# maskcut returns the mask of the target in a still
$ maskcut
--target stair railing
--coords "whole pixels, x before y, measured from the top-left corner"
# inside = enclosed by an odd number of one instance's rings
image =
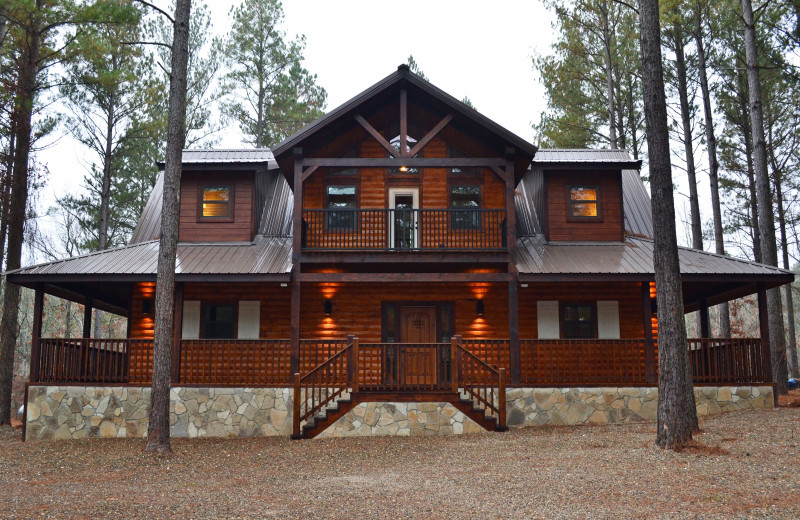
[[[505,368],[494,368],[463,347],[461,335],[451,337],[451,350],[454,356],[452,371],[452,390],[461,394],[466,394],[473,404],[474,408],[481,410],[488,416],[496,419],[498,428],[506,429],[506,379]]]
[[[357,352],[358,338],[349,334],[346,346],[306,374],[302,376],[296,372],[293,377],[294,394],[293,401],[293,432],[292,437],[297,438],[301,436],[301,424],[310,422],[330,404],[334,402],[345,393],[350,391],[353,371],[352,365],[353,351]]]

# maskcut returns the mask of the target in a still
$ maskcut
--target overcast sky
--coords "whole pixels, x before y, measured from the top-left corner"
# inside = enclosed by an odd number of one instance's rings
[[[537,121],[545,107],[544,92],[532,67],[531,57],[535,51],[546,52],[553,39],[550,14],[539,2],[523,1],[511,2],[412,0],[399,3],[370,0],[345,0],[337,2],[318,0],[289,0],[284,2],[285,21],[284,28],[290,38],[303,33],[306,37],[305,64],[307,69],[318,76],[318,81],[328,92],[328,110],[333,109],[394,71],[411,54],[432,83],[459,99],[467,95],[480,112],[528,141],[534,140],[530,122]],[[53,203],[55,196],[78,192],[87,167],[93,158],[68,136],[61,136],[53,146],[39,154],[39,159],[50,167],[50,181],[41,196],[42,212]],[[210,0],[214,33],[224,34],[229,30],[229,10],[238,0]],[[236,127],[223,130],[220,147],[242,147],[241,137]],[[156,4],[164,6],[169,2],[162,0]]]

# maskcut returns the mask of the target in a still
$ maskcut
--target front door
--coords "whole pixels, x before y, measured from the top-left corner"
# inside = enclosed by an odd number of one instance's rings
[[[400,347],[400,377],[403,385],[411,387],[422,387],[434,385],[437,381],[437,346],[431,345],[436,342],[436,307],[405,306],[400,308],[400,328],[402,345]]]
[[[415,188],[389,188],[389,195],[390,212],[389,227],[390,249],[414,249],[418,247],[418,227],[419,219],[418,215],[419,203],[419,189]]]

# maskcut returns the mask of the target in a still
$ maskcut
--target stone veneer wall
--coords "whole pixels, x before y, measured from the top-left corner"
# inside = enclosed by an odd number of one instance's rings
[[[612,387],[608,388],[516,388],[507,390],[507,422],[509,426],[603,424],[625,423],[639,421],[656,421],[658,389],[650,387]],[[773,390],[771,386],[694,387],[697,416],[708,416],[730,411],[758,408],[774,408]]]
[[[30,386],[27,407],[27,439],[74,439],[88,437],[140,437],[146,435],[150,397],[150,388],[128,387]],[[171,390],[170,420],[174,437],[288,436],[291,432],[292,389],[287,388],[200,388],[176,387]],[[622,423],[636,421],[656,421],[657,388],[514,388],[507,391],[508,426]],[[448,403],[361,403],[320,435],[326,437],[384,435],[442,435],[485,431]],[[743,409],[774,407],[772,386],[695,387],[698,415],[702,416]]]

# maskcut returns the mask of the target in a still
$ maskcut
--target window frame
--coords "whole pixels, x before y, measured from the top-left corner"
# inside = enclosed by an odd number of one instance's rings
[[[216,184],[203,184],[199,185],[198,196],[197,222],[204,222],[231,223],[235,221],[235,184],[214,183]],[[227,189],[229,194],[229,199],[227,203],[228,207],[228,216],[207,216],[203,215],[203,206],[205,202],[204,194],[207,189]],[[223,204],[220,202],[209,202],[212,204]]]
[[[480,212],[483,208],[484,193],[483,184],[478,182],[448,182],[447,190],[448,196],[448,208],[451,212],[450,227],[451,231],[474,231],[482,229],[482,221]],[[465,208],[457,208],[453,206],[453,189],[459,187],[478,187],[478,207],[473,209]],[[460,224],[456,225],[456,211],[464,212],[461,215],[467,215],[467,212],[474,212],[477,217],[475,226],[471,226]]]
[[[238,340],[238,331],[239,305],[238,300],[234,301],[226,301],[222,300],[218,301],[214,300],[208,301],[201,300],[200,311],[200,339],[221,340]],[[224,306],[229,306],[233,308],[232,337],[226,338],[209,338],[207,332],[207,313],[209,307],[222,307]]]
[[[589,184],[567,184],[566,200],[567,206],[566,219],[570,222],[604,222],[601,203],[601,190],[599,185]],[[596,216],[578,216],[573,214],[573,201],[571,197],[571,193],[573,189],[591,189],[595,191],[595,200],[593,201],[596,207]],[[575,201],[574,204],[586,204],[588,201]]]
[[[598,339],[598,321],[596,301],[559,301],[559,333],[561,339]],[[592,319],[591,336],[583,337],[567,336],[565,333],[565,313],[567,307],[589,307],[592,313]]]
[[[359,219],[356,217],[357,211],[360,207],[359,200],[360,191],[358,183],[354,183],[338,182],[339,179],[332,179],[324,185],[324,209],[333,211],[325,211],[326,215],[324,221],[325,231],[340,232],[358,232],[359,228]],[[329,207],[329,187],[352,187],[354,190],[354,196],[355,200],[353,209],[353,227],[330,226],[330,216],[335,209]],[[343,181],[348,179],[340,179]]]

